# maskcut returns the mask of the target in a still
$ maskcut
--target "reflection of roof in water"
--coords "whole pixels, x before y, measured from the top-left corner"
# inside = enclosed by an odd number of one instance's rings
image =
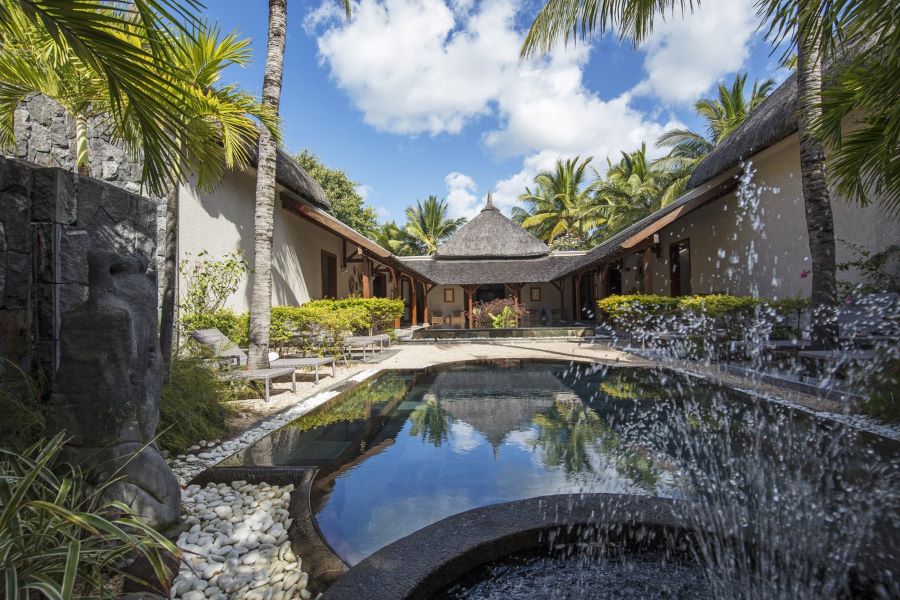
[[[432,386],[441,406],[455,419],[467,423],[484,435],[496,450],[508,434],[530,424],[533,415],[543,412],[556,402],[578,400],[576,395],[549,371],[492,370],[488,371],[449,371],[438,374]]]

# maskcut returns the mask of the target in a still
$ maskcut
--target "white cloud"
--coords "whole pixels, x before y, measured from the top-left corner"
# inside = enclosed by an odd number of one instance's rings
[[[749,55],[751,38],[759,25],[753,0],[729,0],[725,1],[704,3],[682,18],[678,12],[657,24],[649,37],[640,47],[646,54],[644,62],[647,77],[633,89],[635,93],[656,96],[665,102],[680,103],[691,102],[704,93],[720,78],[741,68]]]
[[[596,169],[605,171],[607,157],[617,161],[620,150],[636,149],[645,140],[651,154],[658,155],[653,143],[663,131],[682,124],[664,115],[648,114],[633,107],[633,93],[650,94],[675,103],[694,99],[722,75],[739,68],[747,56],[749,40],[755,27],[752,0],[704,4],[685,20],[674,18],[660,24],[645,45],[647,78],[633,92],[606,99],[584,86],[583,75],[591,57],[589,46],[560,47],[548,57],[522,62],[518,55],[524,32],[515,28],[519,0],[361,0],[353,6],[353,19],[333,18],[334,11],[320,7],[307,18],[308,29],[318,35],[319,56],[339,88],[345,91],[368,123],[383,131],[405,135],[459,133],[470,121],[489,114],[497,122],[481,136],[485,148],[496,157],[523,157],[521,170],[494,185],[494,202],[507,212],[537,173],[552,166],[558,158],[593,156]],[[447,175],[448,198],[453,216],[472,216],[483,201],[470,177],[457,173]]]
[[[476,215],[480,208],[480,201],[474,192],[478,189],[475,181],[470,177],[464,174],[457,172],[451,172],[445,177],[445,181],[448,191],[446,198],[449,208],[448,212],[450,218],[455,218],[462,217],[471,218]]]

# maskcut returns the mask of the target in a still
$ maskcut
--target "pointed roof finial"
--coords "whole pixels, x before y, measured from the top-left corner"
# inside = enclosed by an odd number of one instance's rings
[[[483,210],[495,210],[495,207],[493,206],[492,199],[492,192],[489,191],[488,195],[487,196],[486,204]]]

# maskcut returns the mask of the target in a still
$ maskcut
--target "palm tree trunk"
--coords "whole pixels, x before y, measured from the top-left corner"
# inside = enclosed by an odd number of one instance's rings
[[[171,186],[166,196],[166,226],[164,244],[164,256],[162,274],[162,290],[159,339],[161,349],[164,378],[165,383],[170,381],[173,355],[173,346],[175,331],[175,291],[177,272],[177,239],[179,190],[180,186],[176,184]]]
[[[836,303],[835,239],[833,217],[825,171],[825,150],[823,144],[813,135],[812,124],[821,113],[822,59],[820,43],[814,35],[804,35],[801,30],[798,34],[798,98],[801,178],[812,266],[811,310],[813,314],[812,341],[815,348],[831,348],[836,345],[837,337],[836,325],[829,314]]]
[[[255,212],[254,265],[250,311],[249,354],[248,365],[251,369],[268,367],[268,353],[271,310],[271,291],[272,285],[271,262],[276,184],[276,142],[266,127],[260,127]],[[262,96],[262,103],[278,113],[280,99],[286,31],[286,0],[269,0],[269,18],[268,41]]]

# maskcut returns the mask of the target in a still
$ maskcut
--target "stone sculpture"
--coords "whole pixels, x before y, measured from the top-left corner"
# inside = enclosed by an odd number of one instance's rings
[[[123,501],[155,528],[163,528],[178,521],[180,508],[180,486],[153,442],[159,417],[159,402],[163,376],[157,330],[157,296],[155,288],[141,259],[93,249],[88,255],[90,280],[88,300],[63,315],[60,335],[61,345],[60,368],[55,382],[48,422],[49,435],[64,430],[69,438],[61,459],[83,468],[92,484],[117,479],[107,490],[107,498]]]

